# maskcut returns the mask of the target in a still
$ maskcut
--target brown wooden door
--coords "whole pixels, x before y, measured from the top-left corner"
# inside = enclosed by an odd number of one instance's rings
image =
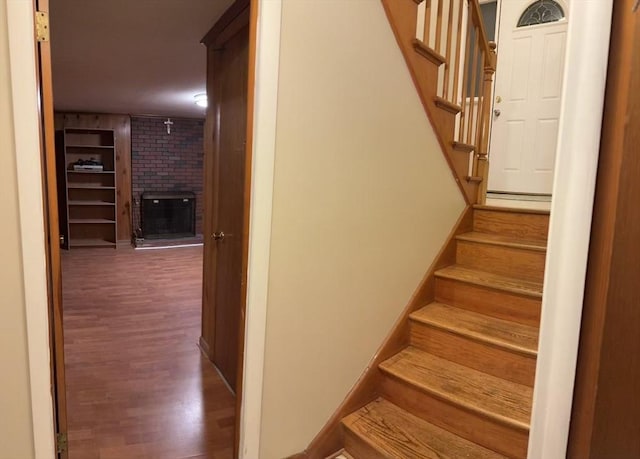
[[[234,391],[237,385],[237,373],[239,354],[239,338],[242,301],[244,208],[245,200],[248,52],[249,38],[248,17],[245,13],[237,20],[245,22],[238,25],[237,21],[227,26],[217,39],[209,45],[208,82],[208,93],[211,98],[207,116],[205,167],[205,210],[206,216],[205,231],[203,318],[203,348]]]
[[[40,131],[43,172],[45,237],[47,262],[50,338],[52,383],[54,400],[54,411],[56,426],[56,435],[66,438],[67,428],[66,396],[62,304],[62,274],[60,254],[60,235],[59,231],[55,142],[51,57],[51,46],[49,40],[37,42],[38,89],[41,100],[40,113],[41,127]],[[49,0],[37,0],[36,9],[47,17],[49,12]],[[64,459],[68,457],[66,448],[60,449],[63,445],[59,444],[59,457]]]

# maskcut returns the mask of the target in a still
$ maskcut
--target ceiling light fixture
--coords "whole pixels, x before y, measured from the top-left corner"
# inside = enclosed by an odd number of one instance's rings
[[[202,93],[194,96],[195,102],[195,104],[201,107],[206,108],[208,104],[207,95],[208,94]]]

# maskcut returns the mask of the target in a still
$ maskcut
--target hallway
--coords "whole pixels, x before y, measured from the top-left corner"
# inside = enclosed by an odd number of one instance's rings
[[[202,246],[158,250],[108,249],[77,249],[63,253],[64,319],[69,449],[71,459],[117,459],[140,458],[159,459],[232,458],[235,400],[209,361],[200,353],[197,344],[200,333],[202,282]]]

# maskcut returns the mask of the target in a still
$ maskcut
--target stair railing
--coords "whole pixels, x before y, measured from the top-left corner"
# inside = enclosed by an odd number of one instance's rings
[[[478,0],[413,0],[419,5],[416,29],[416,37],[441,57],[443,62],[438,77],[438,96],[443,100],[453,105],[459,110],[453,140],[470,152],[468,180],[479,182],[476,202],[484,204],[488,174],[488,152],[490,136],[490,120],[492,105],[492,83],[497,61],[494,43],[488,41]]]

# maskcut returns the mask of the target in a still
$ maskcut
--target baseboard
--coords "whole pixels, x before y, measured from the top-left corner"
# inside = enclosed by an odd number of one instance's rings
[[[207,359],[211,364],[216,371],[223,382],[229,391],[235,396],[236,394],[229,383],[226,378],[219,369],[215,363],[213,356],[212,351],[209,345],[201,335],[198,342],[198,346]]]
[[[199,339],[198,345],[201,350],[205,355],[209,361],[213,362],[213,357],[210,351],[210,347],[208,343],[205,341],[204,337],[201,336]]]

